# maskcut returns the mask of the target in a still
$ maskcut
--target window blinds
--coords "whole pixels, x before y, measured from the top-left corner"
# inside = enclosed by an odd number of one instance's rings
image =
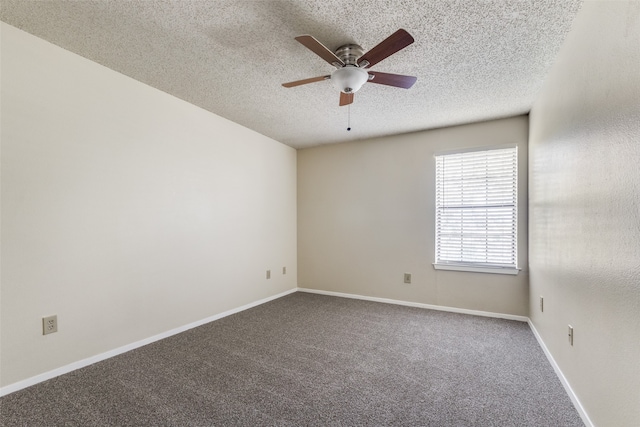
[[[441,155],[436,156],[436,264],[442,264],[500,268],[517,268],[517,147],[509,148]]]

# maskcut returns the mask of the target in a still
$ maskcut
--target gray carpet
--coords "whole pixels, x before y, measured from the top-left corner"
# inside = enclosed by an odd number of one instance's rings
[[[238,425],[261,426],[360,425],[453,426],[584,426],[526,323],[302,293],[290,295],[0,398],[0,415],[3,426],[217,426]]]

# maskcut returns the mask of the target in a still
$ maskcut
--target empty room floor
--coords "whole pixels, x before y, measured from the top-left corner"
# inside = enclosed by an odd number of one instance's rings
[[[1,425],[72,425],[85,426],[128,425],[199,426],[224,425],[390,425],[433,426],[584,426],[527,323],[298,292],[210,323],[0,398]]]

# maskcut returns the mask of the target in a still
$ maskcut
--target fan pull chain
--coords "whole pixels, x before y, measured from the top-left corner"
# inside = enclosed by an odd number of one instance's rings
[[[350,104],[346,107],[348,107],[348,124],[347,131],[350,131],[351,130],[350,123]]]

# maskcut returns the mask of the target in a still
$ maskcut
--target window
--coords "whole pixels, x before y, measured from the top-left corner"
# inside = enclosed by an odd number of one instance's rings
[[[517,274],[517,147],[478,151],[470,151],[436,156],[436,256],[434,267],[440,269]]]

